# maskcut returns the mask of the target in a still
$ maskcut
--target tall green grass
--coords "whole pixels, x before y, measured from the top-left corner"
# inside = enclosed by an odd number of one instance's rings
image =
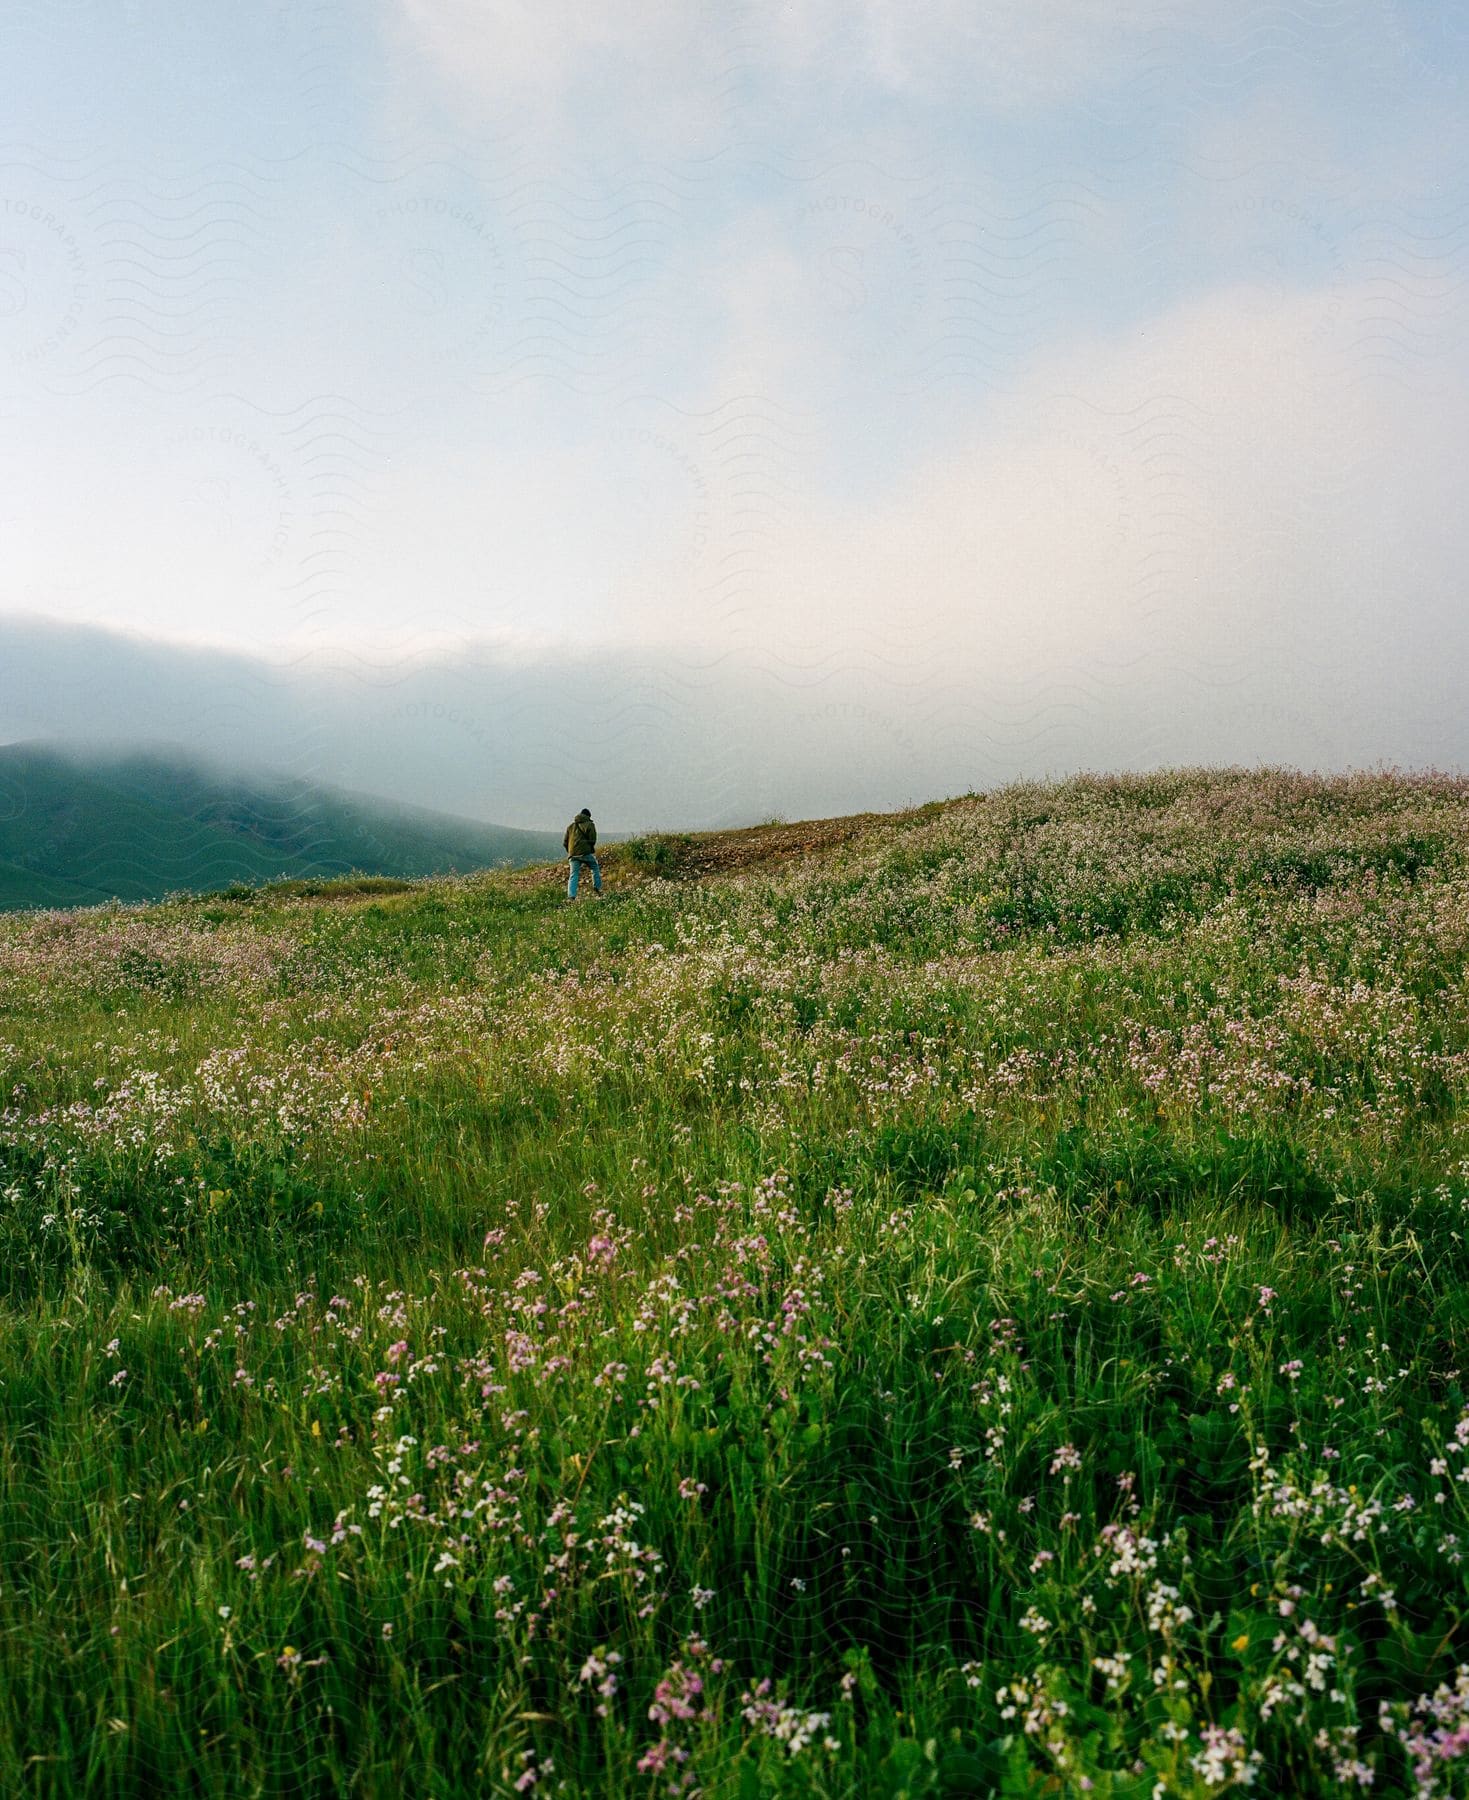
[[[0,1791],[28,1794],[1096,1795],[1469,1792],[1469,1645],[1464,1644],[1469,1232],[1466,791],[1449,779],[1186,773],[1010,790],[957,803],[778,878],[670,883],[625,863],[619,893],[567,908],[558,888],[487,876],[335,898],[283,891],[0,921]]]

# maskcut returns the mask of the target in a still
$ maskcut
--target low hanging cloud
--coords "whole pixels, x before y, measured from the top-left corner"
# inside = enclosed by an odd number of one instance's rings
[[[1462,760],[1469,740],[1449,674],[1468,650],[1453,483],[1469,449],[1456,379],[1423,384],[1406,356],[1350,384],[1364,334],[1388,345],[1392,323],[1372,288],[1326,286],[1284,298],[1240,286],[1179,306],[1140,335],[1080,345],[1040,363],[967,442],[948,445],[875,502],[768,509],[733,587],[715,578],[744,540],[731,494],[779,486],[779,446],[768,432],[758,458],[737,460],[731,493],[681,464],[677,440],[642,447],[669,482],[616,566],[604,633],[495,635],[451,615],[398,641],[321,644],[289,657],[255,656],[19,616],[0,623],[0,737],[169,739],[223,757],[513,825],[554,824],[572,799],[622,826],[710,824],[905,803],[1031,773],[1186,762],[1287,762],[1313,767]],[[758,435],[743,415],[734,436],[745,444]],[[452,554],[435,579],[453,590]]]
[[[1039,364],[972,437],[928,458],[878,500],[764,514],[761,553],[745,562],[733,607],[711,588],[701,611],[686,570],[651,559],[636,574],[641,594],[666,596],[647,636],[690,660],[717,652],[788,693],[792,712],[816,692],[899,719],[911,741],[945,746],[951,769],[1015,766],[1025,745],[1042,763],[1283,759],[1330,767],[1395,755],[1433,760],[1463,744],[1453,696],[1441,672],[1469,648],[1469,629],[1456,598],[1461,557],[1452,492],[1469,443],[1451,358],[1425,383],[1403,346],[1420,333],[1400,294],[1396,316],[1374,287],[1329,285],[1280,297],[1243,284],[1180,306],[1134,339],[1078,346]],[[1362,340],[1376,345],[1376,364],[1363,364]]]
[[[1441,362],[1426,382],[1405,356],[1376,371],[1363,370],[1356,338],[1390,342],[1379,298],[1371,289],[1295,293],[1265,309],[1256,293],[1236,287],[1204,298],[1150,324],[1144,339],[1072,349],[1037,366],[1015,393],[993,408],[984,432],[931,458],[876,504],[811,512],[793,530],[748,618],[751,638],[794,645],[931,640],[935,655],[1016,675],[1166,655],[1206,678],[1212,669],[1312,654],[1329,670],[1341,654],[1390,652],[1403,635],[1403,611],[1418,619],[1419,634],[1458,644],[1466,626],[1451,601],[1460,555],[1452,522],[1455,473],[1469,447],[1456,360]]]

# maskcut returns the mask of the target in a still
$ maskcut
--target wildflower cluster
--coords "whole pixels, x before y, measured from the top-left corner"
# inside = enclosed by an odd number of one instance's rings
[[[130,1790],[162,1756],[186,1788],[552,1794],[1011,1792],[1452,1796],[1469,1790],[1469,1672],[1456,1619],[1469,1609],[1469,1250],[1469,788],[1456,778],[1187,773],[1012,788],[853,832],[822,856],[709,881],[630,881],[601,909],[563,909],[540,874],[492,872],[394,896],[175,899],[160,907],[0,917],[0,1333],[1,1687],[28,1700],[0,1720],[0,1764],[60,1791]]]

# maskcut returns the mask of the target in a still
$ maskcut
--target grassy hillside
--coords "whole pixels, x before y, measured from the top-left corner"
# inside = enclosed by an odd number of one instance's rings
[[[557,834],[517,831],[339,792],[287,777],[222,773],[167,752],[107,755],[12,743],[0,747],[0,909],[69,906],[155,898],[180,890],[203,891],[237,883],[337,875],[352,869],[383,876],[410,877],[544,858],[560,848]]]
[[[390,896],[270,893],[0,921],[0,1789],[22,1795],[973,1795],[1461,1795],[1469,1791],[1469,783],[1442,777],[1188,773],[1012,788],[893,818],[644,843],[609,860],[607,898],[566,906],[556,868],[459,877]]]

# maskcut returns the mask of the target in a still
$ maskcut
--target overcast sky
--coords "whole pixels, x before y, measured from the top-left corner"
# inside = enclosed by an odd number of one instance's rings
[[[555,824],[581,803],[622,824],[702,824],[896,804],[1030,774],[1188,762],[1468,763],[1465,457],[1469,449],[1469,15],[1449,0],[1317,0],[1294,8],[1227,0],[627,0],[10,0],[0,17],[0,738],[160,738],[510,824]]]

